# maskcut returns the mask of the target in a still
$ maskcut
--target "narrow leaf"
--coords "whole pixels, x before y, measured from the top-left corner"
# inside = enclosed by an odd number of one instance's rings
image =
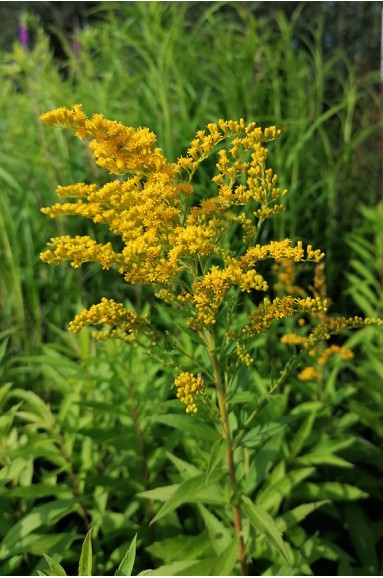
[[[360,561],[367,570],[370,575],[377,575],[379,566],[379,562],[376,550],[375,545],[379,540],[379,533],[375,531],[371,521],[357,504],[348,504],[345,508],[345,522],[356,552]]]
[[[280,430],[284,428],[292,421],[297,418],[294,416],[287,416],[277,420],[268,422],[263,424],[259,424],[253,428],[247,433],[245,435],[240,442],[240,445],[247,447],[254,447],[274,435]]]
[[[32,533],[36,529],[44,526],[49,528],[63,517],[77,508],[77,499],[73,498],[66,500],[62,499],[56,500],[35,508],[12,527],[6,535],[2,543],[0,551],[0,560],[11,556],[19,544],[20,540]]]
[[[133,539],[128,550],[122,560],[118,568],[115,573],[115,576],[131,576],[132,569],[135,561],[136,553],[137,533]]]
[[[90,529],[87,534],[85,538],[82,546],[79,564],[78,576],[92,576],[92,548],[91,535],[92,529]]]
[[[151,523],[154,523],[169,513],[174,511],[179,506],[189,501],[195,501],[196,494],[205,490],[210,486],[212,486],[223,474],[219,472],[214,472],[207,481],[205,474],[201,474],[181,483],[176,491],[162,507],[153,519]]]
[[[214,568],[213,576],[228,576],[232,575],[232,571],[238,559],[239,539],[236,535],[228,546],[222,553],[219,557],[217,562]]]
[[[284,497],[290,494],[292,489],[296,486],[300,484],[300,482],[310,476],[315,470],[316,468],[308,467],[290,471],[290,472],[274,483],[267,486],[262,492],[258,494],[258,503],[264,508],[268,510],[279,504]]]
[[[165,415],[152,415],[151,420],[159,423],[163,423],[170,427],[178,429],[185,433],[188,433],[197,439],[209,440],[210,441],[215,441],[221,437],[218,432],[193,416],[187,415],[167,414]]]
[[[285,545],[280,532],[276,524],[268,512],[260,506],[253,504],[250,499],[245,496],[242,497],[243,510],[248,518],[250,523],[256,530],[267,536],[270,542],[280,553],[290,567],[291,563],[288,551]]]
[[[44,553],[44,557],[48,564],[49,568],[52,572],[51,576],[52,575],[57,576],[66,576],[66,573],[63,567],[55,560],[51,557]]]
[[[304,519],[312,512],[324,505],[330,503],[327,499],[322,501],[320,501],[307,504],[303,504],[287,512],[281,516],[276,520],[276,524],[279,530],[283,532],[288,528],[295,526],[298,522]]]
[[[307,440],[311,433],[314,422],[316,416],[315,412],[311,412],[306,418],[298,430],[291,444],[290,457],[295,457],[299,455]]]
[[[338,456],[331,454],[326,455],[322,454],[313,453],[300,457],[295,460],[295,463],[303,466],[330,465],[347,468],[352,468],[355,466],[348,461]]]
[[[223,553],[225,549],[229,546],[231,538],[231,534],[227,527],[214,515],[204,506],[202,504],[198,504],[198,509],[200,513],[205,525],[209,535],[210,540],[215,551],[219,555]]]
[[[355,500],[368,497],[368,493],[355,486],[336,482],[326,482],[322,484],[307,483],[303,484],[293,492],[297,496],[301,499],[324,500],[345,501],[349,502]]]

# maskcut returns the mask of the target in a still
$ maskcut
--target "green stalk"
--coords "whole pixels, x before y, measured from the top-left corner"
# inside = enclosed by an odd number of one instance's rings
[[[213,366],[214,378],[217,394],[218,405],[223,431],[223,435],[227,444],[227,449],[226,454],[229,479],[232,492],[233,502],[233,517],[235,530],[239,539],[239,558],[241,569],[241,575],[248,576],[246,557],[245,546],[242,534],[242,527],[241,514],[238,499],[238,486],[235,469],[233,450],[233,445],[229,423],[227,400],[225,389],[222,378],[220,366],[218,357],[216,353],[216,344],[214,334],[210,332],[206,332],[205,337],[208,348],[208,352]]]

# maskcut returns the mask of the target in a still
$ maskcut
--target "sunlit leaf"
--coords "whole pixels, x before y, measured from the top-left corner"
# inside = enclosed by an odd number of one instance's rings
[[[92,529],[90,529],[87,534],[84,540],[81,551],[79,563],[78,576],[92,576],[92,543],[91,541]]]
[[[291,563],[290,558],[280,532],[275,522],[268,512],[264,508],[253,503],[250,499],[245,496],[242,496],[242,508],[250,523],[257,531],[266,535],[270,541],[270,542],[280,553],[289,566]]]
[[[129,548],[117,569],[114,576],[130,576],[134,565],[136,554],[137,533],[133,539],[129,547]]]

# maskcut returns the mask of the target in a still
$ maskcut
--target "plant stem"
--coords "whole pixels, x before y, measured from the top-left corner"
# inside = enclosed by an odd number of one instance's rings
[[[233,511],[234,527],[239,539],[239,559],[241,567],[241,575],[248,576],[245,548],[242,532],[241,514],[238,499],[238,486],[236,476],[234,461],[232,440],[229,423],[226,393],[222,378],[219,360],[216,353],[216,345],[214,335],[208,332],[205,336],[209,354],[213,367],[214,373],[214,377],[217,393],[218,404],[221,422],[223,427],[223,434],[227,444],[227,449],[226,453],[229,477],[233,498]]]

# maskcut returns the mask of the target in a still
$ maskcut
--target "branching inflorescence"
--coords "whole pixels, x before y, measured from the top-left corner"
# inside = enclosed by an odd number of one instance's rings
[[[288,263],[307,261],[320,262],[325,255],[319,250],[288,239],[261,244],[257,241],[262,223],[283,210],[282,200],[287,191],[277,187],[277,177],[267,165],[268,150],[264,145],[281,135],[274,126],[262,129],[253,122],[219,121],[198,132],[186,154],[175,163],[169,163],[156,145],[156,136],[146,128],[134,129],[96,114],[89,120],[79,104],[70,109],[60,108],[41,116],[44,123],[53,126],[71,128],[79,139],[88,138],[96,163],[118,178],[100,187],[83,183],[57,188],[58,197],[72,199],[41,210],[52,218],[62,215],[78,215],[107,226],[112,234],[119,238],[119,249],[110,242],[102,244],[87,236],[64,236],[52,238],[47,249],[40,255],[44,262],[54,265],[68,260],[75,268],[89,261],[96,261],[105,269],[116,268],[128,284],[149,284],[158,300],[174,306],[185,315],[185,322],[202,336],[214,333],[218,317],[230,294],[264,294],[269,290],[268,282],[259,271],[259,264],[265,260]],[[252,358],[245,350],[253,336],[268,329],[273,321],[291,316],[298,312],[326,312],[327,300],[319,295],[308,297],[288,295],[272,299],[268,297],[254,298],[258,305],[242,327],[226,327],[225,338],[235,340],[238,360],[250,364]],[[88,325],[105,327],[98,337],[119,337],[133,342],[139,334],[151,331],[149,320],[104,297],[102,302],[78,314],[69,326],[75,332]],[[193,396],[202,392],[202,381],[188,373],[181,373],[175,381],[179,397],[187,406],[188,411],[197,411]],[[216,171],[211,180],[211,188],[198,198],[193,179],[201,162],[217,153]],[[334,330],[349,326],[352,322],[338,321],[330,326],[327,318],[302,344],[309,349]],[[241,231],[239,243],[237,229]]]

